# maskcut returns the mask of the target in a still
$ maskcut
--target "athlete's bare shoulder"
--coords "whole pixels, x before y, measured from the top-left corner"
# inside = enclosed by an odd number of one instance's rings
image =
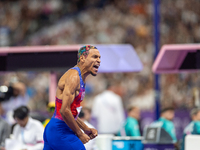
[[[65,86],[65,84],[72,84],[76,85],[79,84],[80,79],[79,78],[79,74],[77,70],[71,69],[69,70],[63,74],[63,75],[60,79],[58,83],[58,88],[61,90],[63,90]]]

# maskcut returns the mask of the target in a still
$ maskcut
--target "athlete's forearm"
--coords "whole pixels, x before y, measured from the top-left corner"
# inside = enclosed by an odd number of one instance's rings
[[[79,127],[84,131],[88,131],[89,129],[89,127],[78,117],[76,121]]]
[[[79,137],[82,133],[83,135],[83,133],[75,120],[71,112],[71,110],[67,109],[63,110],[65,111],[60,111],[61,114],[63,119],[67,125],[68,125],[71,130],[72,128],[72,131]]]

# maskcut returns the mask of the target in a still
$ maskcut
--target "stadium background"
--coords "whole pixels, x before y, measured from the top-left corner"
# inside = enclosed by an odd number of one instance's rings
[[[95,0],[91,1],[83,0],[71,0],[71,1],[57,0],[0,0],[0,46],[10,46],[55,45],[78,44],[84,44],[89,43],[94,44],[118,44],[129,43],[134,47],[144,66],[143,70],[138,73],[118,73],[100,74],[95,78],[90,77],[86,91],[85,106],[91,107],[93,97],[105,89],[107,81],[119,82],[124,87],[120,94],[123,98],[123,103],[126,108],[131,102],[141,107],[143,120],[142,125],[150,123],[155,118],[154,109],[155,96],[154,87],[154,75],[151,70],[154,59],[155,48],[154,43],[154,7],[153,0]],[[160,0],[160,47],[164,44],[199,43],[200,39],[200,21],[198,16],[200,15],[200,2],[197,0]],[[171,106],[175,106],[176,110],[176,117],[174,120],[179,139],[183,129],[189,121],[188,112],[199,98],[199,94],[200,78],[199,73],[181,73],[179,74],[174,74],[160,75],[159,81],[160,87],[160,99],[161,107]],[[7,82],[17,79],[25,83],[27,87],[27,91],[30,97],[29,106],[32,111],[44,111],[49,98],[48,96],[49,80],[49,72],[38,72],[19,72],[1,73],[0,82],[0,86]],[[64,72],[56,72],[59,77]],[[185,117],[181,122],[180,117]]]

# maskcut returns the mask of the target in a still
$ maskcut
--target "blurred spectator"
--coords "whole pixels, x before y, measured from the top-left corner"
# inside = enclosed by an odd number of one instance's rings
[[[5,139],[8,138],[9,138],[11,130],[11,128],[9,124],[0,117],[0,147],[4,147],[5,145]]]
[[[43,122],[43,126],[46,127],[46,126],[49,122],[54,113],[55,107],[55,102],[49,102],[47,106],[48,111],[49,115],[49,118],[48,118]]]
[[[14,112],[13,116],[17,123],[17,125],[15,125],[13,132],[13,139],[21,143],[22,147],[21,149],[34,150],[42,150],[43,148],[43,133],[44,127],[43,129],[42,123],[37,120],[33,119],[30,117],[29,116],[29,109],[25,106],[20,106],[20,107],[14,110]]]
[[[10,124],[13,124],[14,123],[14,119],[12,118],[13,112],[13,110],[23,105],[27,105],[29,100],[29,96],[26,93],[26,87],[24,83],[20,82],[16,82],[11,85],[11,86],[13,89],[13,93],[12,93],[10,98],[9,99],[5,99],[3,102],[2,101],[0,106],[2,110],[2,115],[5,116],[6,121]]]
[[[200,134],[200,108],[193,108],[190,113],[191,118],[192,120],[185,128],[183,132],[183,136],[181,144],[181,150],[184,150],[185,148],[185,139],[186,135],[193,134]]]
[[[139,126],[138,121],[140,118],[140,110],[139,108],[134,106],[130,106],[127,111],[128,111],[128,116],[125,122],[125,124],[121,130],[120,131],[120,135],[123,136],[141,136],[140,131],[140,130]]]
[[[165,131],[169,133],[169,134],[172,138],[174,142],[177,142],[176,134],[175,133],[175,129],[174,125],[172,121],[174,117],[174,108],[172,107],[167,107],[161,110],[161,115],[159,119],[158,120],[158,121],[152,123],[150,126],[157,127],[162,127]]]
[[[90,122],[91,118],[91,109],[87,107],[83,107],[82,110],[84,114],[84,119],[88,122]]]
[[[88,117],[87,119],[87,115],[86,117],[84,112],[85,112],[85,110],[89,110],[87,108],[85,109],[83,106],[84,111],[82,110],[81,111],[79,115],[79,118],[83,121],[84,121],[85,124],[90,128],[94,128],[94,126],[87,121]],[[98,150],[96,143],[95,144],[96,139],[93,139],[91,140],[85,144],[84,145],[86,149],[87,150]]]
[[[101,93],[94,98],[94,102],[92,108],[92,117],[96,118],[97,122],[97,128],[99,133],[104,134],[117,134],[125,119],[124,111],[121,97],[117,94],[115,93],[118,93],[118,87],[121,86],[116,83],[109,83],[106,90]]]

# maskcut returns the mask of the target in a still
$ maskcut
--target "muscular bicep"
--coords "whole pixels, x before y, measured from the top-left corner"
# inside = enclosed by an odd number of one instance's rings
[[[78,84],[80,84],[79,79],[80,81],[78,73],[74,71],[72,71],[68,73],[70,74],[68,75],[67,75],[65,80],[65,84],[62,97],[62,104],[61,111],[65,110],[66,108],[70,108],[70,106],[74,99],[76,95],[76,92],[80,85]]]

